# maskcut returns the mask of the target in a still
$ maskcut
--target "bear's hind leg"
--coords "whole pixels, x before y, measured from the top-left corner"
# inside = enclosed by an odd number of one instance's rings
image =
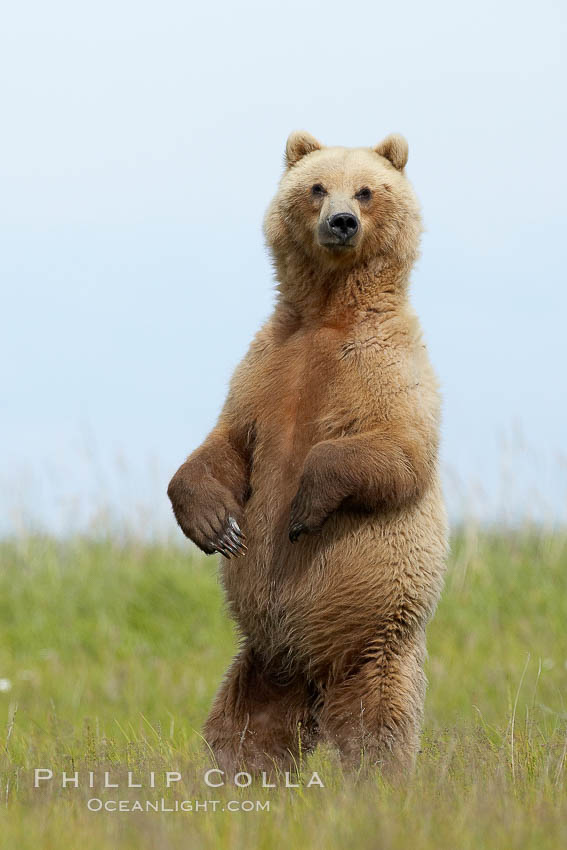
[[[291,771],[297,767],[301,751],[308,752],[315,746],[317,730],[311,710],[312,696],[308,682],[301,677],[285,678],[278,675],[276,670],[268,669],[250,647],[245,646],[232,663],[216,696],[204,729],[204,736],[220,768],[229,774],[240,769],[255,773],[262,771],[273,772],[274,768]]]
[[[420,635],[394,648],[386,646],[378,650],[356,670],[326,689],[319,717],[321,736],[339,749],[342,759],[348,766],[357,767],[363,764],[379,766],[385,775],[393,779],[407,774],[413,767],[418,750],[425,692],[425,680],[423,665],[425,651],[424,636]]]

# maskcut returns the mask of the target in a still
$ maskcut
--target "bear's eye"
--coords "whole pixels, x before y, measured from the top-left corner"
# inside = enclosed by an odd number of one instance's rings
[[[371,201],[372,193],[368,187],[364,187],[355,194],[355,198],[360,201],[365,202]]]
[[[315,197],[322,197],[327,194],[325,189],[322,184],[317,183],[312,186],[311,190],[311,194]]]

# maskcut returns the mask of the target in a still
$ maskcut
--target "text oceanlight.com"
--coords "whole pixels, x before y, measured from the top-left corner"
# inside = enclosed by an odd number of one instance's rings
[[[218,768],[212,768],[199,775],[183,775],[181,771],[151,771],[143,775],[132,771],[117,773],[110,771],[69,771],[55,772],[49,768],[35,768],[33,788],[58,787],[71,791],[75,789],[93,790],[94,794],[86,799],[86,805],[90,812],[158,812],[162,813],[181,812],[190,813],[213,812],[270,812],[270,801],[243,799],[234,800],[200,799],[176,799],[174,794],[161,796],[164,791],[186,791],[185,781],[192,785],[200,781],[209,788],[218,789],[231,787],[236,790],[248,788],[256,778],[255,789],[294,789],[325,788],[324,784],[317,771],[304,776],[300,779],[289,772],[273,776],[265,772],[257,777],[245,771],[227,775],[224,771]],[[107,799],[103,790],[155,789],[156,793],[145,799],[137,796],[127,799]]]
[[[270,811],[270,801],[234,800],[227,801],[211,800],[172,800],[168,801],[163,798],[152,800],[103,800],[99,798],[92,798],[87,801],[87,808],[93,812],[159,812],[163,813],[180,812],[190,813],[207,812],[253,812]]]

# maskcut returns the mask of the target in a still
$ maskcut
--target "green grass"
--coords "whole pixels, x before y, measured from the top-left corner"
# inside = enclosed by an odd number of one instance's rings
[[[213,560],[200,559],[187,548],[159,545],[31,538],[0,543],[0,680],[0,714],[5,733],[0,738],[0,847],[5,848],[224,848],[480,848],[567,847],[567,631],[567,537],[528,530],[513,533],[477,533],[469,529],[454,536],[445,593],[429,630],[429,685],[422,751],[414,778],[403,787],[387,787],[377,775],[344,775],[334,753],[320,749],[301,766],[304,778],[317,769],[326,788],[208,789],[202,778],[206,763],[199,732],[211,699],[236,643],[233,631],[224,612]],[[220,800],[217,812],[95,813],[87,809],[88,798],[108,799]],[[100,790],[104,770],[111,771],[111,780],[125,783],[128,770],[147,785],[153,769],[157,788]],[[62,771],[96,774],[97,789],[59,787]],[[227,812],[227,802],[270,801],[270,811]],[[57,780],[33,789],[34,767],[52,767]],[[179,770],[184,778],[172,788],[163,789],[163,771]]]

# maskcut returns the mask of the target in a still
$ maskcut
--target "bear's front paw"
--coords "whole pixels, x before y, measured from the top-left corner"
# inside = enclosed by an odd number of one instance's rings
[[[220,553],[227,558],[243,555],[247,552],[245,537],[240,527],[241,510],[236,501],[225,487],[210,476],[195,482],[187,469],[182,466],[170,483],[168,492],[176,519],[184,534],[196,544],[206,554]]]
[[[315,491],[315,485],[311,476],[303,475],[296,495],[291,506],[289,530],[289,539],[292,543],[296,542],[302,533],[310,533],[320,529],[328,517],[330,511],[328,505],[324,504],[321,494],[317,495]]]

